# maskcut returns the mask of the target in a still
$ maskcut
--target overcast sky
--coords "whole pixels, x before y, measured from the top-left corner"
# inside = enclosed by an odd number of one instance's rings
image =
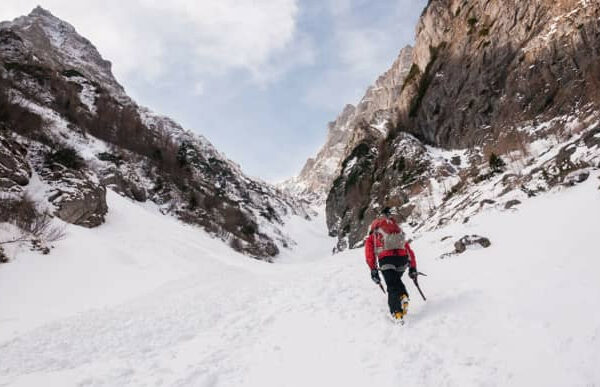
[[[1,0],[0,20],[9,20],[29,12],[38,4],[75,26],[78,32],[92,41],[104,57],[113,63],[113,71],[119,81],[137,102],[174,119],[187,128],[204,135],[221,151],[240,165],[247,174],[275,182],[297,174],[307,158],[314,155],[324,142],[327,132],[327,122],[334,120],[345,104],[358,102],[369,85],[392,64],[402,47],[413,42],[416,23],[427,0],[114,0]]]

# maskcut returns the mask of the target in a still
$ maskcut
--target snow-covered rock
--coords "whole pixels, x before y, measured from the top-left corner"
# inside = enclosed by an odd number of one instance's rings
[[[464,253],[468,249],[474,246],[478,246],[484,248],[490,247],[491,243],[488,238],[477,235],[467,235],[454,242],[455,252],[459,254]]]

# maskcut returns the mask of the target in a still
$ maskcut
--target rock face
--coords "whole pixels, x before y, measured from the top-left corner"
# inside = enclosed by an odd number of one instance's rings
[[[108,211],[108,207],[106,201],[106,188],[99,183],[94,174],[89,171],[80,171],[67,168],[57,163],[54,163],[40,168],[40,178],[49,186],[48,195],[48,200],[55,208],[54,214],[66,222],[85,227],[90,228],[96,227],[104,223],[105,217]]]
[[[415,138],[407,134],[397,137],[394,148],[396,153],[389,155],[389,160],[386,166],[379,165],[381,154],[377,145],[381,138],[371,131],[371,135],[362,135],[363,140],[342,164],[342,172],[334,182],[327,199],[327,224],[331,236],[337,236],[339,241],[337,248],[341,250],[347,247],[359,247],[366,235],[370,223],[378,214],[382,206],[393,207],[400,221],[405,221],[415,208],[409,201],[409,196],[421,193],[426,189],[428,180],[437,170],[446,168],[454,170],[450,164],[446,162],[439,167],[434,165],[432,158],[424,145]],[[380,186],[395,187],[390,190],[382,190]]]
[[[387,132],[387,124],[393,117],[393,105],[401,93],[404,82],[409,73],[412,62],[412,47],[408,46],[402,50],[390,69],[384,74],[378,78],[373,86],[369,87],[358,105],[346,105],[336,120],[328,124],[328,134],[326,142],[316,156],[308,160],[299,175],[283,184],[283,188],[298,194],[316,193],[312,198],[318,200],[324,200],[330,189],[333,182],[340,170],[342,162],[362,140],[356,133],[365,133],[364,128],[370,126],[383,134]]]
[[[16,183],[26,184],[27,165],[33,165],[58,216],[69,222],[89,227],[100,225],[106,213],[106,187],[138,201],[150,200],[160,207],[163,213],[173,215],[186,222],[203,227],[206,231],[227,242],[235,249],[254,257],[268,259],[277,255],[280,248],[295,244],[282,230],[285,218],[293,213],[307,218],[310,214],[302,202],[272,186],[245,176],[239,167],[215,149],[205,138],[185,130],[175,122],[139,106],[127,96],[112,74],[110,62],[103,59],[94,46],[70,25],[38,7],[31,14],[0,24],[0,126],[11,134],[27,140],[29,156],[11,154],[7,163],[23,165],[25,172],[8,177]],[[81,169],[42,162],[47,155],[69,146],[82,161]]]
[[[418,72],[396,103],[402,114],[400,126],[428,142],[444,148],[478,145],[496,137],[508,127],[529,119],[551,118],[571,112],[575,106],[597,101],[600,39],[600,7],[597,2],[585,0],[543,1],[524,2],[516,0],[493,2],[482,0],[431,0],[418,25],[413,61],[418,68]]]
[[[359,239],[366,234],[366,221],[361,228],[353,227],[352,219],[363,219],[371,213],[368,200],[365,203],[364,199],[368,198],[373,181],[372,171],[377,157],[377,149],[372,147],[371,143],[375,140],[367,134],[363,142],[358,145],[347,159],[341,164],[341,173],[333,183],[326,204],[328,210],[326,218],[330,236],[349,236],[350,241],[345,238],[340,238],[336,247],[337,250],[343,250],[350,245],[354,246]],[[347,215],[342,218],[332,215],[343,213]],[[347,200],[337,201],[340,197],[348,198]],[[372,132],[370,136],[376,136]]]
[[[376,124],[388,115],[395,102],[399,97],[403,89],[405,81],[409,75],[412,66],[413,48],[410,46],[405,46],[400,52],[398,57],[392,65],[391,68],[378,78],[373,86],[368,88],[365,95],[357,106],[357,114],[359,120],[363,120],[367,122]],[[378,117],[377,114],[383,114],[384,117]]]
[[[588,167],[597,165],[600,148],[597,144],[600,95],[600,3],[587,0],[541,1],[431,0],[418,23],[416,41],[408,71],[398,93],[390,95],[389,105],[375,115],[391,117],[386,136],[356,136],[358,142],[349,141],[327,199],[327,217],[330,234],[339,238],[338,248],[360,246],[367,226],[377,209],[383,206],[393,207],[397,214],[416,230],[441,226],[452,220],[467,219],[475,213],[511,200],[522,200],[565,183],[577,182]],[[492,152],[506,158],[513,171],[489,169],[488,160]],[[308,164],[302,176],[312,173]]]

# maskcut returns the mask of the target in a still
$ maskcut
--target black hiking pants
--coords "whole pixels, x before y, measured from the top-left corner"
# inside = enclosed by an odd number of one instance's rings
[[[391,313],[402,311],[401,296],[404,294],[408,295],[406,288],[402,280],[402,276],[409,265],[409,258],[406,256],[391,256],[383,258],[379,261],[379,265],[382,271],[383,276],[387,286],[388,299],[388,303]]]

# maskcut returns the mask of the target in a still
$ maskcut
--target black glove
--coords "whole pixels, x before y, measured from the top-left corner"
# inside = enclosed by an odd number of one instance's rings
[[[418,273],[416,268],[411,267],[410,269],[409,267],[409,274],[408,274],[410,278],[414,280],[418,277]]]
[[[382,283],[381,282],[378,270],[376,269],[372,269],[371,272],[371,277],[374,283],[378,284]]]

